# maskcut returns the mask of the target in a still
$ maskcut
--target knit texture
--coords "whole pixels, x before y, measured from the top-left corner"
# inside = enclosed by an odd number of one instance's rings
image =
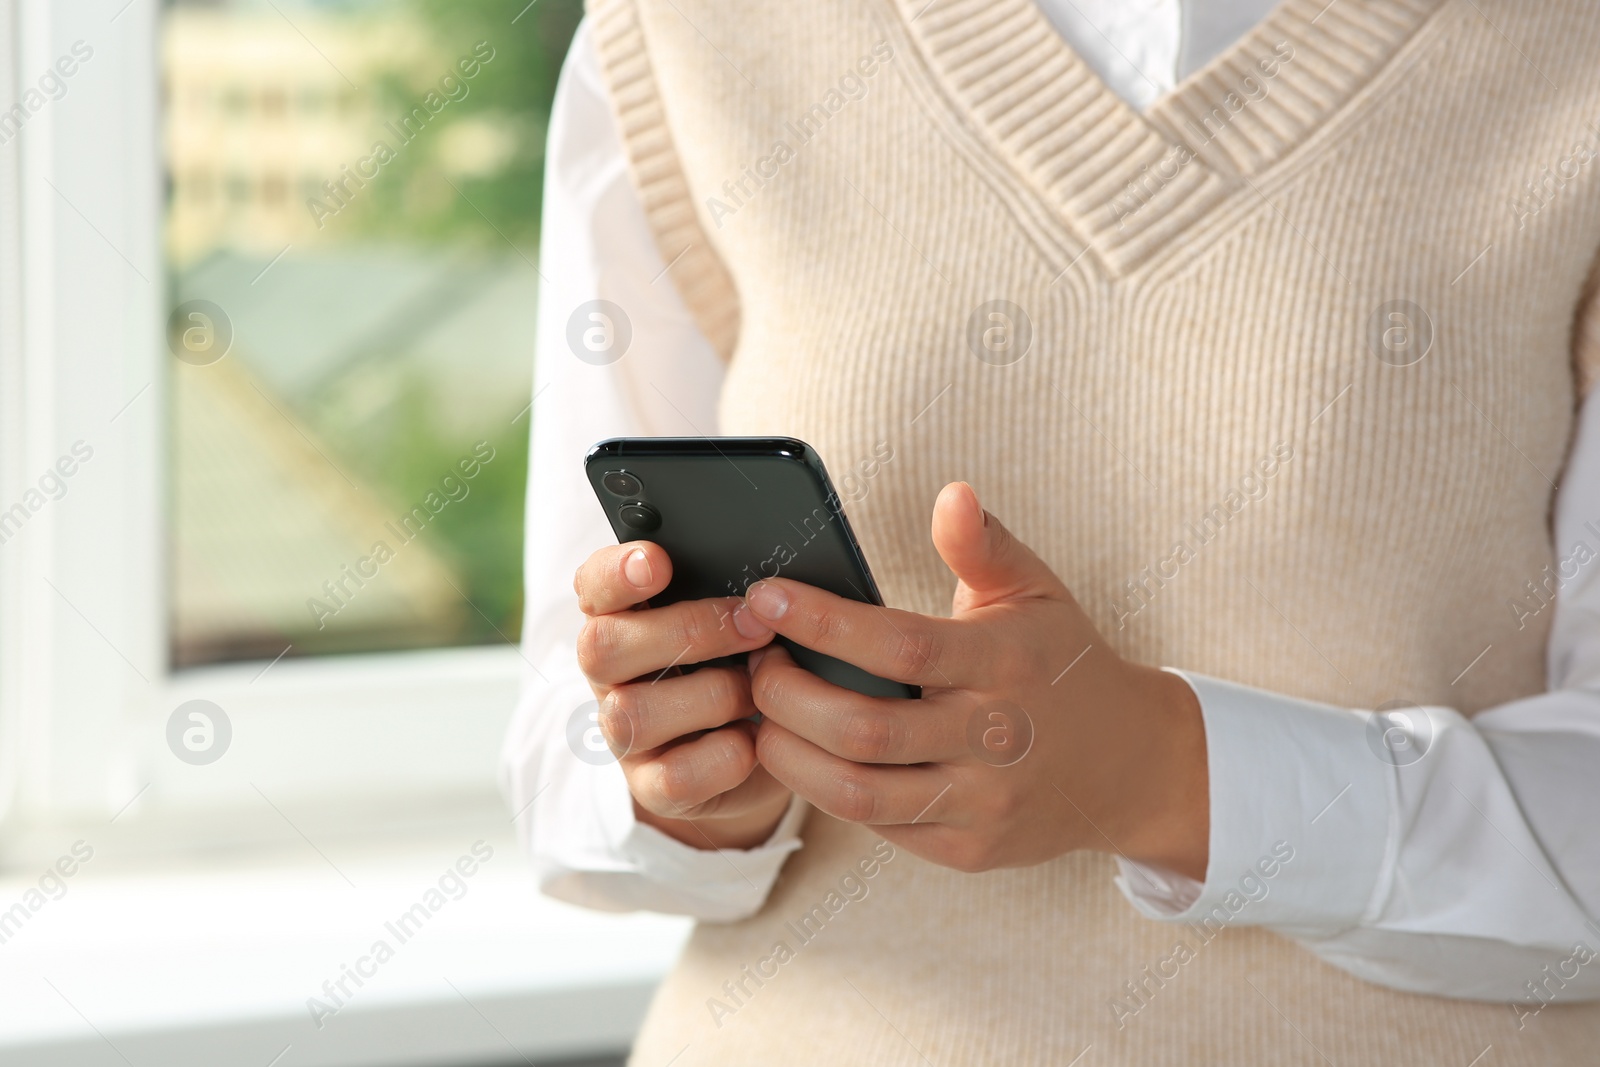
[[[589,0],[601,57],[643,199],[674,283],[730,364],[720,408],[724,433],[796,435],[814,444],[837,477],[890,448],[847,509],[889,603],[946,615],[954,583],[927,536],[931,503],[943,483],[960,478],[1053,566],[1119,653],[1346,707],[1439,703],[1471,712],[1542,690],[1549,611],[1530,592],[1552,560],[1549,512],[1571,437],[1577,392],[1600,364],[1593,277],[1600,230],[1600,21],[1584,0],[1288,0],[1234,47],[1141,115],[1103,85],[1027,0],[819,0],[803,5],[720,0]],[[815,813],[765,908],[744,923],[700,926],[653,1006],[632,1062],[688,1064],[1585,1064],[1600,1046],[1600,1006],[1548,1007],[1521,1029],[1512,1007],[1403,993],[1359,981],[1276,934],[1234,924],[1213,938],[1139,917],[1115,891],[1109,859],[1082,853],[1024,870],[961,875],[898,852],[849,900],[840,879],[874,856],[875,834]],[[1180,939],[1194,957],[1161,978]]]

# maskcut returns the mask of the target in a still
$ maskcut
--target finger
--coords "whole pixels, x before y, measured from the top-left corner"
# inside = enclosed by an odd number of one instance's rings
[[[720,795],[735,790],[751,778],[757,766],[751,727],[739,725],[712,731],[670,747],[648,758],[623,759],[623,768],[632,796],[646,809],[660,816],[677,819],[704,817],[712,811],[706,806]]]
[[[949,800],[950,770],[939,765],[889,766],[855,763],[832,754],[770,719],[764,719],[757,729],[756,750],[758,759],[780,782],[824,812],[845,821],[875,825],[938,821],[942,810],[952,810]]]
[[[739,597],[726,597],[703,600],[685,601],[657,608],[611,613],[587,618],[579,632],[577,648],[579,666],[589,681],[612,685],[658,674],[672,666],[698,663],[760,647],[772,640],[772,632],[748,611]]]
[[[685,812],[690,819],[735,818],[759,809],[770,811],[771,798],[791,795],[788,789],[776,780],[758,761],[747,778],[731,789],[718,794],[699,805]]]
[[[601,703],[598,726],[613,752],[619,755],[649,752],[687,734],[712,729],[753,714],[756,710],[751,699],[750,679],[746,671],[736,668],[706,668],[687,674],[665,676],[653,681],[627,684],[613,688]]]
[[[881,677],[922,686],[983,688],[997,680],[990,676],[999,651],[990,630],[958,621],[882,607],[848,599],[793,580],[773,578],[750,585],[745,599],[758,620],[805,647],[851,663]]]
[[[574,587],[582,611],[588,615],[601,615],[623,610],[643,602],[665,588],[670,581],[672,570],[669,557],[661,546],[647,541],[637,541],[624,544],[604,547],[592,553],[575,574]]]
[[[750,677],[751,694],[756,708],[789,730],[834,755],[857,763],[902,764],[954,760],[967,754],[964,721],[959,721],[954,707],[933,697],[921,700],[868,697],[830,683],[797,665],[784,648],[774,645],[753,655],[760,657]]]
[[[975,608],[1007,600],[1038,596],[1060,598],[1070,594],[1052,569],[981,506],[973,488],[963,481],[947,484],[936,499],[932,521],[932,540],[942,559],[960,581],[955,598],[957,615]]]

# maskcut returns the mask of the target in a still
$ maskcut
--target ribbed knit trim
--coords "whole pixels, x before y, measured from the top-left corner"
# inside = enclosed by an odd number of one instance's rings
[[[1155,104],[1147,117],[1191,145],[1219,155],[1235,173],[1256,174],[1303,141],[1367,85],[1439,6],[1441,0],[1343,0],[1329,5],[1325,0],[1286,0],[1249,33]],[[1203,121],[1206,114],[1223,103],[1230,93],[1241,96],[1248,77],[1266,91],[1230,115],[1224,134],[1207,139]],[[1257,61],[1272,56],[1281,41],[1293,48],[1293,59],[1279,64],[1274,77],[1264,77]]]
[[[1220,56],[1141,115],[1112,91],[1059,36],[1033,0],[919,0],[898,0],[899,10],[953,105],[969,113],[1002,157],[1098,251],[1115,274],[1129,273],[1239,187],[1236,176],[1257,174],[1306,139],[1359,92],[1440,4],[1439,0],[1288,0]],[[1293,50],[1287,62],[1275,50],[1281,42]],[[1269,77],[1259,65],[1276,59]]]
[[[739,334],[741,305],[733,279],[710,241],[701,221],[673,142],[671,131],[648,57],[645,39],[634,0],[588,0],[587,6],[601,70],[629,159],[631,172],[653,234],[674,284],[706,338],[725,361],[731,358]]]

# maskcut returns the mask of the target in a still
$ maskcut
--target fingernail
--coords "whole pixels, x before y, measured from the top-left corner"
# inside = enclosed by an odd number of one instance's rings
[[[989,513],[982,506],[975,489],[970,483],[962,482],[967,488],[974,507],[979,511],[982,525],[987,526],[989,523]]]
[[[751,612],[740,606],[733,611],[733,622],[736,629],[742,636],[752,639],[770,636],[772,631],[758,620]]]
[[[636,549],[626,557],[624,565],[624,573],[627,580],[636,587],[643,588],[650,586],[652,578],[652,571],[646,553],[641,549]]]
[[[747,656],[747,667],[749,674],[753,676],[758,668],[761,661],[768,651],[768,647],[763,647],[750,652]]]
[[[613,695],[609,695],[601,703],[599,715],[597,721],[603,736],[613,750],[626,750],[631,747],[632,737],[632,728],[626,715],[618,705],[618,699]]]
[[[766,619],[775,620],[781,619],[789,606],[787,596],[781,589],[766,582],[759,582],[749,588],[746,598],[749,606],[756,614]]]

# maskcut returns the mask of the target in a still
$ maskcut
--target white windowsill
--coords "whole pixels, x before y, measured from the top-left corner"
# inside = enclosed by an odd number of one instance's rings
[[[490,837],[493,856],[404,943],[385,927],[424,895],[459,857],[469,853],[476,837],[456,833],[397,849],[340,850],[337,870],[308,847],[227,864],[140,867],[118,857],[92,859],[66,882],[66,894],[45,904],[0,946],[0,1060],[20,1065],[113,1064],[207,1067],[224,1062],[268,1067],[341,1067],[504,1063],[620,1052],[628,1048],[653,988],[675,959],[689,930],[689,920],[653,915],[607,915],[568,906],[537,895],[528,866],[507,829]],[[383,939],[395,951],[333,1015],[318,1030],[306,1002]],[[38,879],[12,874],[0,880],[0,910],[10,909]]]

